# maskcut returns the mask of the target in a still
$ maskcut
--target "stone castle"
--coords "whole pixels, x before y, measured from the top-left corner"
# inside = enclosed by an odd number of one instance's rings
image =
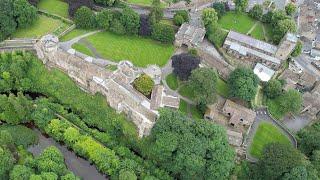
[[[105,96],[110,106],[115,109],[119,113],[124,113],[137,127],[140,138],[141,137],[149,134],[158,116],[158,112],[157,109],[162,107],[179,108],[179,100],[178,96],[170,92],[160,84],[159,77],[161,77],[161,69],[155,70],[156,73],[151,76],[156,83],[151,99],[149,99],[133,88],[131,84],[141,73],[151,72],[150,68],[142,70],[133,66],[131,62],[125,61],[120,62],[117,66],[117,70],[112,71],[92,63],[89,58],[84,59],[77,56],[71,51],[66,51],[59,48],[59,42],[58,38],[52,35],[45,35],[39,42],[35,44],[35,49],[39,58],[41,59],[46,66],[60,69],[75,81],[81,88],[94,94],[98,92]],[[152,65],[152,70],[157,69]],[[152,105],[157,103],[157,106]]]

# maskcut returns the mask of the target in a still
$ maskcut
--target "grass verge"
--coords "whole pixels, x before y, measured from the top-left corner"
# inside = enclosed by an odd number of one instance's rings
[[[168,75],[165,80],[166,80],[166,82],[170,89],[171,88],[173,90],[177,90],[179,86],[179,82],[177,76],[172,73]]]
[[[86,45],[80,43],[76,43],[72,45],[72,48],[89,56],[94,57],[94,55],[90,49],[86,47]]]

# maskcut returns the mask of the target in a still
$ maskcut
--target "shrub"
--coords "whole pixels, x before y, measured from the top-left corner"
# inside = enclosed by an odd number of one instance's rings
[[[262,18],[263,14],[263,9],[262,5],[256,4],[251,10],[250,8],[249,15],[249,16],[255,19],[260,20]]]
[[[296,57],[299,56],[302,52],[302,42],[300,41],[298,41],[295,47],[295,48],[291,54],[292,57]]]
[[[112,12],[108,10],[102,10],[101,12],[97,13],[96,18],[96,20],[98,28],[105,29],[103,30],[108,30],[110,26],[112,19]]]
[[[138,78],[134,80],[133,84],[134,88],[138,90],[140,92],[146,96],[149,96],[151,93],[154,86],[154,82],[151,77],[145,74],[142,74],[142,75],[138,77]]]
[[[134,35],[138,34],[140,25],[140,19],[139,14],[135,12],[135,11],[128,7],[126,9],[125,7],[120,18],[121,24],[124,26],[126,34],[133,35]]]
[[[175,24],[180,26],[182,24],[185,22],[189,22],[189,16],[187,11],[185,10],[180,10],[176,12],[174,16],[174,22]]]
[[[67,0],[67,2],[69,5],[68,11],[71,18],[72,17],[73,17],[78,9],[83,6],[87,7],[91,9],[93,8],[93,0]]]
[[[283,87],[280,81],[275,79],[271,79],[273,80],[268,81],[265,87],[264,86],[264,91],[265,95],[269,98],[273,98],[272,99],[277,97],[281,95],[282,91],[282,87]]]
[[[216,2],[212,4],[212,8],[214,8],[218,15],[218,17],[221,17],[225,14],[226,10],[225,4],[222,2]]]
[[[203,22],[205,26],[209,26],[208,25],[217,23],[218,19],[218,15],[216,11],[214,10],[216,9],[210,8],[206,8],[208,9],[204,9],[202,12],[202,16],[201,17]]]
[[[100,4],[106,6],[113,6],[115,4],[116,0],[93,0],[98,4]]]
[[[80,7],[76,12],[74,16],[74,20],[77,27],[80,28],[87,29],[94,28],[96,26],[95,15],[93,11],[87,7]]]
[[[125,27],[121,24],[120,20],[116,18],[114,18],[111,23],[110,30],[112,32],[116,34],[123,35],[127,32],[125,32]]]
[[[11,136],[15,145],[18,146],[22,145],[22,146],[26,148],[30,145],[36,144],[38,141],[38,137],[36,133],[32,130],[24,126],[18,125],[16,126],[4,125],[0,127],[0,131],[2,131],[4,130],[10,133]]]
[[[213,43],[214,44],[218,47],[222,47],[223,44],[226,37],[228,33],[228,32],[225,31],[221,29],[221,27],[217,24],[212,24],[208,26],[207,27],[207,34],[209,41]]]
[[[152,27],[152,38],[161,42],[168,43],[172,43],[174,41],[175,35],[174,29],[171,26],[160,23],[158,23]]]

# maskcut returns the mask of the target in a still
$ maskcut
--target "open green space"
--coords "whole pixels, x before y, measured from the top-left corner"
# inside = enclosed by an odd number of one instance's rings
[[[100,32],[86,38],[103,58],[112,60],[116,62],[123,60],[129,60],[135,65],[141,67],[145,67],[150,64],[155,64],[160,66],[164,66],[170,58],[174,51],[174,46],[170,44],[162,44],[153,40],[136,36],[132,36],[118,35],[108,32]]]
[[[179,93],[180,95],[190,99],[190,100],[194,99],[195,96],[194,95],[192,88],[186,83],[184,83],[184,84],[180,86],[179,91]]]
[[[27,28],[22,29],[18,29],[12,36],[12,37],[17,38],[38,38],[50,33],[56,33],[54,32],[58,30],[62,28],[60,27],[66,27],[66,24],[62,22],[59,20],[48,17],[43,15],[39,15],[38,19],[35,21],[33,25]]]
[[[172,73],[168,75],[165,80],[166,80],[166,82],[170,89],[171,88],[173,90],[177,90],[179,86],[179,81],[177,77],[177,76]]]
[[[234,11],[230,11],[228,12],[218,20],[218,22],[222,28],[228,30],[233,30],[242,33],[246,34],[255,23],[256,21],[247,15],[247,13],[238,13]]]
[[[254,136],[253,141],[250,147],[250,154],[255,157],[258,158],[262,156],[263,150],[266,145],[270,143],[281,143],[290,145],[291,144],[289,140],[285,135],[281,133],[279,129],[272,124],[270,123],[265,122],[261,122],[259,125],[257,130]]]
[[[68,41],[76,37],[80,36],[89,32],[91,31],[89,30],[79,29],[75,29],[70,32],[59,38],[61,39],[58,39],[62,42]]]
[[[217,93],[222,96],[226,98],[229,96],[229,89],[228,85],[223,79],[219,78],[217,80],[216,89]]]
[[[250,34],[250,36],[254,37],[255,38],[260,40],[265,41],[265,38],[263,30],[263,24],[259,22],[260,23],[257,23],[253,30]]]
[[[127,3],[138,5],[143,6],[151,6],[152,4],[152,0],[126,0]],[[163,8],[167,6],[166,3],[162,2],[161,3],[161,7]]]
[[[268,99],[267,102],[268,110],[272,116],[274,118],[278,120],[281,120],[285,115],[285,113],[281,110],[280,103],[278,98],[274,99]]]
[[[61,0],[40,0],[39,5],[38,3],[38,8],[41,10],[43,10],[49,13],[58,15],[63,17],[68,18],[68,4],[65,2]]]
[[[88,46],[85,45],[80,43],[76,43],[72,45],[72,48],[89,56],[95,57],[94,56],[94,55],[90,49],[86,47]]]
[[[182,113],[188,114],[188,103],[185,101],[181,99],[180,102],[179,107],[179,111],[184,112]]]

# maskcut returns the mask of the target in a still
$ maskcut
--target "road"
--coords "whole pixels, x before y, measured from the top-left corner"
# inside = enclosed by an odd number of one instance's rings
[[[28,151],[32,153],[35,156],[39,156],[42,151],[46,148],[50,146],[54,146],[58,148],[62,153],[64,155],[65,161],[66,164],[68,169],[74,173],[75,175],[80,177],[84,180],[104,180],[108,179],[98,172],[94,165],[89,165],[91,164],[87,161],[81,158],[77,157],[74,153],[70,151],[64,146],[62,146],[56,142],[56,141],[51,138],[47,138],[42,135],[38,130],[35,130],[36,132],[39,136],[39,141],[38,145],[33,146],[29,148],[28,147]]]

